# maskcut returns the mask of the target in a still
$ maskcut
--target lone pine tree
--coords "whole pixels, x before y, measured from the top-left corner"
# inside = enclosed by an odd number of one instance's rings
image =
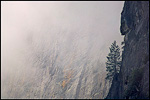
[[[107,74],[106,79],[111,81],[116,73],[119,73],[120,68],[121,64],[120,47],[119,49],[119,47],[116,43],[116,41],[114,41],[109,49],[110,49],[110,52],[107,57],[106,68]]]

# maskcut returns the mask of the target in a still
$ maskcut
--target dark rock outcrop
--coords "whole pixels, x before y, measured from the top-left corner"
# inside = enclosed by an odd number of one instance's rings
[[[110,90],[106,98],[107,99],[149,99],[149,1],[125,1],[123,10],[121,14],[121,25],[120,30],[122,35],[125,35],[124,40],[125,44],[124,49],[122,56],[122,64],[121,69],[119,75],[116,75],[113,80],[112,83]]]

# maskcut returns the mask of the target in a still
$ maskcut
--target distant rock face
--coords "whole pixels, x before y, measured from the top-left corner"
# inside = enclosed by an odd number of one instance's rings
[[[75,33],[68,32],[63,30],[55,34],[44,34],[44,36],[42,31],[41,35],[35,36],[36,34],[31,35],[27,39],[27,46],[25,55],[23,60],[23,64],[25,64],[25,68],[21,69],[13,74],[13,76],[9,75],[6,77],[2,87],[2,98],[16,98],[21,99],[19,98],[36,99],[85,99],[89,98],[94,99],[101,99],[107,96],[108,88],[106,85],[109,82],[105,82],[105,78],[106,74],[104,70],[105,66],[103,59],[106,54],[106,45],[97,49],[95,49],[96,45],[91,41],[91,36],[87,34]],[[84,38],[82,38],[84,34]]]
[[[124,40],[125,44],[123,53],[122,58],[122,64],[121,69],[119,75],[116,75],[113,80],[112,85],[108,94],[106,98],[107,99],[111,98],[112,99],[148,99],[149,97],[149,1],[126,1],[124,5],[123,12],[122,10],[121,17],[121,23],[120,30],[122,35],[125,35]]]

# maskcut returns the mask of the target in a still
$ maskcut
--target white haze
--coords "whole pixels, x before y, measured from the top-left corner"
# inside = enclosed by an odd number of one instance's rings
[[[89,61],[93,62],[92,64],[98,61],[105,63],[107,55],[109,51],[109,47],[115,39],[120,46],[120,44],[123,38],[120,33],[120,18],[123,5],[124,2],[120,1],[113,2],[107,1],[79,1],[68,1],[70,2],[62,1],[57,2],[51,1],[29,1],[12,1],[14,2],[6,1],[2,1],[1,4],[1,39],[1,63],[1,83],[2,88],[1,91],[2,97],[7,97],[6,92],[9,87],[6,87],[7,83],[16,84],[16,79],[20,79],[24,78],[31,79],[35,72],[37,67],[41,67],[43,62],[38,59],[37,56],[53,54],[58,54],[59,58],[59,65],[64,66],[71,60],[74,55],[74,62],[81,60],[85,57]],[[104,66],[100,66],[99,70],[103,72],[106,70]],[[36,66],[33,63],[37,61]],[[81,63],[85,63],[83,60]],[[75,65],[72,67],[76,67]]]

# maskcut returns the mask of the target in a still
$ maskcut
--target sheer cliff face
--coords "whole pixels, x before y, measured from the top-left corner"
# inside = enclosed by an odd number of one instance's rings
[[[122,57],[122,64],[120,73],[114,77],[114,79],[112,83],[112,85],[109,92],[107,96],[107,98],[127,98],[131,99],[136,98],[149,98],[149,1],[126,1],[124,5],[123,12],[122,10],[121,17],[121,25],[120,30],[122,35],[124,35],[124,43],[125,41],[124,49]]]
[[[85,38],[80,38],[82,34],[78,33],[73,33],[69,35],[69,32],[59,32],[53,35],[49,34],[42,35],[42,31],[39,37],[33,35],[27,38],[27,42],[28,48],[23,52],[25,56],[24,60],[25,68],[21,69],[18,68],[15,72],[15,74],[10,74],[13,76],[7,76],[2,83],[2,98],[52,98],[56,99],[69,98],[103,98],[105,91],[103,91],[105,74],[104,69],[104,64],[100,58],[105,55],[101,54],[105,52],[103,48],[98,49],[100,54],[92,52],[91,51],[92,47],[89,46],[92,41],[89,44],[89,37],[85,34]],[[85,43],[84,45],[83,47],[83,43]],[[21,67],[24,65],[20,65]],[[53,37],[53,42],[52,40]]]

